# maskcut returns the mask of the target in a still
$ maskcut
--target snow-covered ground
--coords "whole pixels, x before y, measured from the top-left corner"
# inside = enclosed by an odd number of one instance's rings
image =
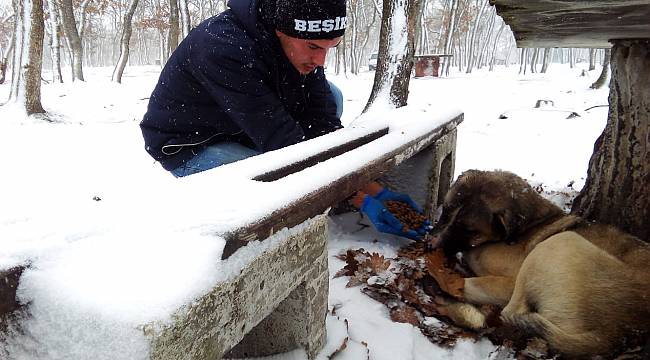
[[[160,70],[156,67],[127,68],[122,85],[110,83],[111,68],[86,68],[87,82],[43,85],[43,104],[54,123],[27,119],[9,107],[0,107],[2,169],[0,173],[0,268],[32,260],[32,268],[26,271],[18,294],[23,302],[48,293],[49,304],[33,304],[42,318],[30,320],[34,336],[41,336],[37,345],[19,336],[10,340],[10,347],[28,349],[28,353],[13,352],[11,357],[27,359],[40,358],[101,358],[99,352],[108,350],[96,343],[72,344],[65,341],[66,334],[51,334],[53,328],[78,332],[97,331],[93,322],[80,316],[91,313],[118,323],[129,323],[167,313],[176,303],[152,306],[160,297],[182,299],[211,285],[219,276],[213,264],[216,244],[193,227],[197,214],[210,212],[220,205],[202,202],[198,209],[165,208],[165,202],[191,204],[192,198],[178,202],[177,195],[168,193],[179,181],[163,170],[145,153],[138,125]],[[510,170],[548,190],[579,190],[583,185],[594,142],[606,123],[607,107],[588,108],[607,104],[608,89],[589,90],[599,71],[580,76],[583,69],[553,64],[547,74],[517,75],[518,67],[500,68],[493,72],[477,71],[470,75],[457,73],[448,78],[412,78],[408,109],[399,116],[419,118],[461,108],[466,116],[458,131],[456,175],[469,168]],[[346,288],[347,278],[331,279],[329,301],[338,316],[328,316],[328,344],[321,354],[324,358],[339,346],[344,336],[350,336],[347,348],[337,355],[337,359],[361,359],[368,351],[371,359],[486,359],[494,348],[489,342],[460,342],[452,351],[434,346],[412,325],[391,322],[386,308],[354,288]],[[376,233],[372,228],[360,228],[357,214],[348,214],[331,219],[329,239],[330,272],[333,276],[344,264],[334,256],[349,248],[364,248],[391,257],[406,240]],[[344,91],[344,125],[353,122],[365,104],[371,88],[374,73],[328,77]],[[135,274],[128,294],[113,294],[113,279],[126,274],[88,272],[84,275],[69,269],[106,267],[89,266],[94,262],[141,264],[141,273]],[[205,181],[194,183],[193,194],[209,194],[234,183],[217,184]],[[150,280],[164,278],[168,284],[187,278],[203,277],[191,287],[173,288]],[[72,316],[56,306],[59,299],[74,297],[79,313]],[[163,225],[169,212],[179,224],[171,235]],[[306,358],[301,350],[273,358],[285,360]],[[143,202],[158,202],[162,208],[152,216]],[[50,288],[48,276],[60,276],[57,282],[71,286]],[[8,96],[9,84],[0,86],[0,100]],[[534,109],[537,100],[551,100],[553,104]],[[67,326],[51,327],[53,321],[68,322]],[[141,305],[124,307],[136,297]],[[155,228],[157,221],[165,231],[143,231]],[[104,340],[109,344],[120,344],[120,339]],[[0,356],[8,347],[5,341],[0,347]]]

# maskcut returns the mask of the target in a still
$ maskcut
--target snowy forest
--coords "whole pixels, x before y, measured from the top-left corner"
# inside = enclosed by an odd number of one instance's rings
[[[14,0],[0,2],[0,64],[2,73],[0,82],[13,82],[11,97],[17,98],[19,80],[13,63],[40,64],[43,71],[36,75],[31,65],[24,75],[28,96],[39,98],[38,87],[31,78],[38,76],[45,82],[84,81],[84,67],[113,67],[113,81],[121,82],[125,66],[133,65],[163,65],[180,41],[200,22],[223,11],[227,6],[225,0]],[[416,19],[415,54],[452,54],[443,65],[442,74],[449,74],[450,66],[457,67],[459,71],[469,73],[476,69],[498,65],[508,66],[518,64],[520,73],[546,72],[549,63],[568,63],[571,67],[580,62],[589,62],[590,71],[606,59],[605,50],[591,49],[557,49],[549,48],[517,49],[512,33],[487,0],[422,0],[421,9]],[[348,5],[349,25],[344,40],[328,57],[327,65],[333,67],[336,74],[347,73],[355,74],[367,69],[369,58],[378,48],[382,11],[382,4],[376,0],[349,0]],[[26,112],[31,113],[43,112],[37,104]],[[66,66],[70,71],[62,71]]]

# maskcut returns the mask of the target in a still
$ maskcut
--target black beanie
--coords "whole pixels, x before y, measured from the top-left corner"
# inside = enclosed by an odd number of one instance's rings
[[[304,39],[332,39],[343,35],[347,26],[346,8],[346,4],[345,0],[277,0],[275,25],[276,29],[289,36]]]

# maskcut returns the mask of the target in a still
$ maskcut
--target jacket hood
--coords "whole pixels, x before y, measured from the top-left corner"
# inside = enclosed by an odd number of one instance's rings
[[[275,0],[229,0],[228,5],[248,33],[254,38],[259,39],[272,34],[275,10]]]

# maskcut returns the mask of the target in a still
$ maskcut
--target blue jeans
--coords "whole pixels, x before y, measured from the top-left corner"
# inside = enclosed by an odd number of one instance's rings
[[[209,146],[202,150],[192,158],[171,172],[176,177],[183,177],[214,168],[260,154],[260,152],[235,142],[221,142],[216,144]],[[340,118],[343,111],[343,98],[341,90],[331,82],[328,82],[337,107],[337,117]]]

